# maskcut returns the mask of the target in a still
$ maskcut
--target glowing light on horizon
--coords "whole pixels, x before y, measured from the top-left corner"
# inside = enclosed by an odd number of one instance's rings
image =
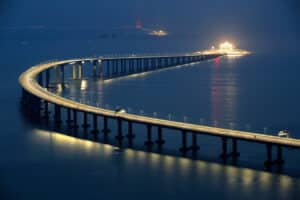
[[[168,34],[166,31],[162,30],[154,30],[150,32],[149,35],[161,37],[169,35]]]
[[[199,53],[208,54],[215,53],[226,54],[226,56],[231,57],[243,56],[244,55],[250,54],[250,52],[245,50],[239,49],[236,48],[235,45],[230,42],[226,41],[220,44],[219,44],[218,48],[215,48],[215,46],[212,46],[211,49],[200,52],[196,52]]]

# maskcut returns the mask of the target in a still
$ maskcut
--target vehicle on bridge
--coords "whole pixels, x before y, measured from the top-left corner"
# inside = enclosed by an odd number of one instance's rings
[[[126,113],[126,110],[122,108],[117,108],[115,111],[115,112],[120,114],[121,113]]]
[[[282,130],[278,132],[278,136],[281,137],[287,137],[285,138],[289,137],[289,133],[288,130],[284,129],[286,130]]]

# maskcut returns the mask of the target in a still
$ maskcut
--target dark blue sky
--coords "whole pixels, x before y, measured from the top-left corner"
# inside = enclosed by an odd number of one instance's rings
[[[299,14],[297,14],[299,3],[295,0],[254,0],[250,1],[236,0],[213,0],[209,1],[189,0],[184,1],[180,0],[149,0],[145,1],[139,0],[53,0],[49,1],[33,0],[1,0],[1,22],[0,26],[5,28],[10,27],[25,28],[39,26],[47,28],[72,29],[109,29],[129,26],[133,26],[136,20],[140,19],[145,27],[151,27],[152,26],[164,28],[174,34],[184,33],[189,34],[211,35],[218,40],[225,38],[233,39],[238,43],[239,41],[258,42],[275,40],[278,42],[284,38],[291,40],[296,41],[299,33]]]

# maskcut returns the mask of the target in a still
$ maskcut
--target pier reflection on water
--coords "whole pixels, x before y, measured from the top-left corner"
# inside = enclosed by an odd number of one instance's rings
[[[76,158],[76,156],[85,157],[93,160],[90,164],[97,167],[99,163],[108,163],[108,166],[115,170],[113,175],[116,181],[120,181],[124,184],[130,184],[138,179],[150,180],[151,184],[160,183],[161,191],[172,194],[176,194],[177,189],[184,192],[193,191],[194,195],[201,195],[201,190],[215,190],[220,191],[215,196],[221,195],[225,199],[233,197],[238,197],[241,193],[245,199],[252,197],[259,193],[258,199],[270,198],[279,199],[295,199],[300,186],[300,180],[283,175],[278,175],[266,172],[244,168],[229,166],[225,166],[221,164],[202,161],[195,161],[190,159],[152,153],[129,149],[120,149],[110,145],[98,143],[73,137],[56,132],[52,132],[39,129],[34,129],[30,135],[30,139],[32,144],[50,148],[52,149],[52,153],[57,155],[64,159]],[[101,169],[95,169],[94,178],[101,178],[97,172],[107,166],[100,165]],[[109,178],[111,170],[106,170],[108,173],[104,175],[103,180]],[[132,174],[138,174],[138,176],[131,177]],[[141,173],[147,171],[147,174]]]

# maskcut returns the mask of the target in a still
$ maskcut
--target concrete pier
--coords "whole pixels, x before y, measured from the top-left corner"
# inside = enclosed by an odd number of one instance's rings
[[[82,64],[84,63],[80,62],[79,62],[77,66],[78,66],[78,77],[77,77],[80,81],[82,79],[83,71]]]
[[[87,112],[83,112],[83,121],[82,128],[86,130],[87,129],[91,126],[88,124],[88,113]]]
[[[71,128],[72,126],[73,119],[72,121],[71,116],[71,109],[69,108],[67,108],[67,118],[66,122],[68,127]]]
[[[121,145],[123,141],[124,138],[123,133],[122,125],[122,121],[119,117],[117,120],[117,130],[118,128],[117,132],[118,130],[116,137],[115,135],[116,142],[117,140],[118,145]]]
[[[132,122],[130,121],[128,121],[128,134],[125,136],[128,138],[129,146],[132,146],[132,142],[135,137],[134,133],[133,135],[133,131]]]
[[[190,148],[192,151],[193,155],[196,155],[197,152],[200,148],[197,143],[197,134],[196,133],[192,133],[192,146]]]
[[[93,62],[92,60],[93,70],[93,77],[96,78],[97,78],[98,70],[97,68],[99,67],[97,67],[98,61],[94,60]]]
[[[77,79],[77,63],[74,63],[72,67],[72,78],[73,80]]]
[[[54,111],[54,116],[55,124],[56,126],[60,126],[62,122],[61,117],[61,107],[59,105],[55,104],[54,107],[55,108]]]
[[[73,123],[72,127],[75,131],[76,130],[79,128],[77,120],[77,110],[73,109],[73,121],[72,119]]]
[[[186,154],[188,150],[187,143],[187,134],[186,130],[182,130],[182,134],[181,132],[182,136],[182,145],[180,149],[179,149],[182,154],[185,155]]]
[[[93,114],[93,128],[91,132],[93,135],[98,135],[99,134],[98,125],[98,116],[95,114]]]
[[[153,145],[154,144],[152,140],[152,125],[150,124],[145,125],[147,126],[147,139],[144,144],[149,148],[151,148]]]
[[[60,75],[61,73],[60,78],[61,78],[60,82],[63,88],[65,84],[65,69],[64,71],[65,67],[64,65],[60,65],[60,73],[61,71]]]
[[[163,139],[162,132],[162,127],[160,126],[158,126],[157,131],[157,136],[158,140],[157,138],[156,143],[157,144],[160,149],[164,143],[165,145],[165,140]]]
[[[107,117],[103,117],[103,126],[102,133],[103,133],[106,138],[110,132],[110,129],[108,127],[108,118]]]

